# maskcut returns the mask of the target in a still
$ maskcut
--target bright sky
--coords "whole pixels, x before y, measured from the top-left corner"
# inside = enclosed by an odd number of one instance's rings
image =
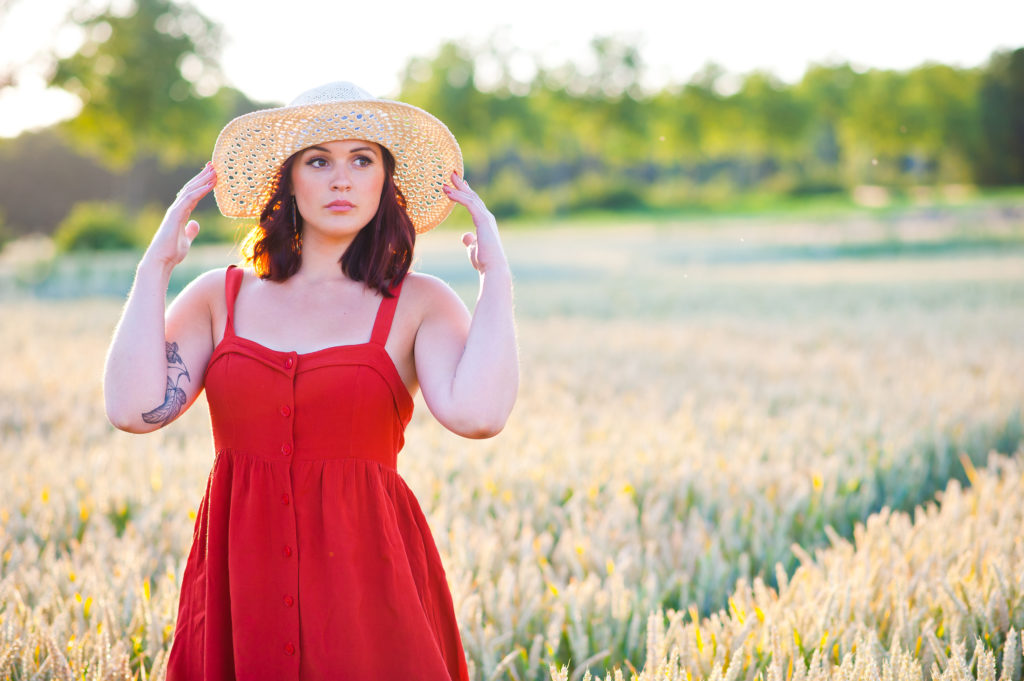
[[[571,60],[584,68],[590,40],[597,35],[616,35],[635,39],[647,66],[647,86],[686,81],[709,60],[736,74],[764,68],[791,82],[799,79],[810,62],[847,60],[856,66],[905,69],[929,60],[962,66],[979,66],[995,49],[1024,47],[1024,0],[863,0],[839,2],[824,0],[592,0],[588,1],[530,0],[496,3],[485,0],[399,1],[289,0],[262,4],[247,0],[191,0],[200,11],[223,26],[227,42],[220,62],[228,82],[258,101],[288,102],[301,91],[332,80],[350,80],[378,96],[393,97],[398,91],[400,73],[411,56],[430,56],[446,38],[473,46],[484,45],[497,34],[522,55],[513,64],[528,79],[534,58],[551,67]],[[78,104],[72,96],[44,88],[45,52],[50,45],[73,51],[79,38],[74,30],[57,30],[71,4],[98,4],[103,0],[15,0],[0,27],[0,74],[12,64],[21,66],[20,86],[0,95],[0,136],[12,136],[27,128],[44,126],[74,114]],[[131,0],[112,0],[120,6]]]

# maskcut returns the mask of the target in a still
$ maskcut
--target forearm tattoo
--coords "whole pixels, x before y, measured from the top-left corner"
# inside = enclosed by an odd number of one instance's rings
[[[164,403],[152,410],[141,415],[146,423],[154,424],[158,423],[165,424],[173,420],[180,412],[187,400],[185,391],[179,387],[182,378],[190,382],[190,375],[178,351],[178,343],[166,342],[166,353],[168,366],[167,383]]]

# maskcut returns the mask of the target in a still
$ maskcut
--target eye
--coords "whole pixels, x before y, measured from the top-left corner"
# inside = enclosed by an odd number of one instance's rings
[[[363,155],[358,155],[354,160],[355,165],[358,167],[365,168],[370,166],[375,162],[370,157]]]
[[[306,165],[316,168],[321,168],[327,165],[327,161],[324,157],[320,156],[315,156],[310,158],[306,161]]]

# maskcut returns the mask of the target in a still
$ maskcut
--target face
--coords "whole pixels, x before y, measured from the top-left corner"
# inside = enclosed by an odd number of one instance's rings
[[[302,219],[304,241],[318,235],[330,240],[351,240],[374,216],[378,208],[385,177],[385,170],[381,148],[376,143],[360,140],[339,140],[312,146],[300,152],[292,167],[291,180],[298,211]]]

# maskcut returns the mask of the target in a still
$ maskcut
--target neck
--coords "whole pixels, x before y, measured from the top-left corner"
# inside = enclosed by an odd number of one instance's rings
[[[340,259],[354,239],[354,235],[344,240],[324,240],[321,235],[312,230],[308,230],[303,236],[301,264],[295,276],[308,281],[318,281],[344,279],[345,275],[341,272]]]

